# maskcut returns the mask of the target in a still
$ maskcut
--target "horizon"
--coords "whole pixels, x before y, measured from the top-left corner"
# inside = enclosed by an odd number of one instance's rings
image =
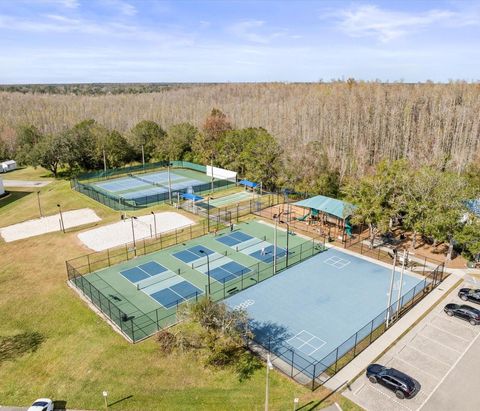
[[[429,82],[446,83],[453,81],[478,82],[480,62],[480,1],[367,1],[363,2],[315,1],[290,2],[286,1],[145,1],[105,0],[98,2],[79,0],[18,0],[14,2],[0,2],[0,50],[4,56],[0,71],[0,84],[5,85],[59,84],[206,83],[327,83],[353,77],[356,81],[413,84]]]

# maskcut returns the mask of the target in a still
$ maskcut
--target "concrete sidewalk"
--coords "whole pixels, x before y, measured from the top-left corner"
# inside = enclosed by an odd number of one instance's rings
[[[461,279],[464,273],[460,277],[460,272],[455,272],[446,279],[435,289],[415,306],[387,331],[333,377],[323,385],[332,390],[337,390],[341,388],[358,375],[384,351],[393,343],[442,297],[446,295],[451,288]]]

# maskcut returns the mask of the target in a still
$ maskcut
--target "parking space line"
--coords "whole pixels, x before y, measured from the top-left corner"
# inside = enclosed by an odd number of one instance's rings
[[[471,341],[467,339],[466,339],[455,334],[445,330],[435,325],[436,324],[429,323],[428,325],[433,327],[436,328],[436,329],[451,335],[467,342]]]
[[[466,321],[460,321],[454,317],[444,316],[445,315],[440,315],[440,313],[438,313],[434,316],[448,321],[449,323],[454,324],[455,324],[462,327],[463,328],[472,330],[472,327],[473,326],[469,325]],[[464,301],[461,301],[461,303],[464,303]],[[473,328],[474,331],[476,329],[474,328]]]
[[[434,360],[447,366],[450,366],[451,364],[445,362],[431,355],[424,352],[425,351],[420,350],[415,347],[411,346],[407,346],[410,348],[428,357],[429,357]]]
[[[394,402],[400,406],[410,411],[413,411],[413,409],[405,405],[397,400],[396,397],[394,398],[386,393],[384,392],[372,385],[368,386],[382,395],[382,396],[386,397],[390,400]]]
[[[360,390],[367,385],[365,383],[361,385],[360,386],[354,393],[354,395],[357,395]]]
[[[433,375],[423,369],[418,367],[407,361],[399,357],[395,357],[396,360],[399,360],[412,367],[431,377],[436,380],[440,379],[439,378],[439,377]]]
[[[462,352],[458,350],[457,350],[442,343],[427,336],[419,333],[417,334],[423,337],[440,345],[451,350],[460,354]]]
[[[421,410],[427,402],[436,391],[438,388],[449,375],[451,372],[458,364],[465,355],[480,336],[480,334],[477,334],[477,335],[469,344],[463,352],[447,372],[440,380],[438,383],[417,410]]]

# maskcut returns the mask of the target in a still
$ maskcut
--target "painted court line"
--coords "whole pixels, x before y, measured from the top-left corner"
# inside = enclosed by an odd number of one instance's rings
[[[451,372],[458,364],[473,345],[480,336],[480,334],[476,334],[478,335],[473,339],[455,362],[441,379],[432,391],[423,402],[418,409],[419,410],[420,410],[424,407],[427,402],[436,391],[443,382],[448,377]]]

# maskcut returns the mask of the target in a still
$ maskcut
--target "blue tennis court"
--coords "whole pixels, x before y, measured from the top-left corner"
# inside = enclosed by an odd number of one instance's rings
[[[184,250],[171,254],[176,258],[187,264],[206,275],[223,284],[238,277],[240,277],[244,274],[251,272],[250,269],[234,261],[225,255],[213,251],[206,247],[197,245]]]
[[[391,269],[383,266],[332,248],[284,271],[273,277],[228,298],[226,302],[229,307],[246,309],[251,320],[251,326],[256,340],[279,356],[286,357],[287,362],[292,363],[292,351],[295,355],[293,360],[296,368],[300,370],[307,368],[304,372],[308,374],[308,363],[323,360],[323,365],[327,366],[334,362],[335,358],[328,364],[329,359],[324,358],[386,309],[391,273]],[[402,294],[413,298],[413,288],[424,279],[405,272],[403,279]],[[399,288],[399,272],[396,274],[392,302],[396,301]],[[345,353],[353,347],[344,345]],[[411,298],[404,298],[406,304]],[[379,321],[378,327],[383,321],[383,317]]]
[[[120,274],[134,284],[138,290],[142,291],[166,308],[170,308],[185,301],[203,294],[203,292],[182,277],[171,271],[154,261],[151,261],[120,272]]]
[[[167,309],[177,305],[201,295],[202,291],[187,281],[182,279],[168,287],[164,288],[149,295]]]
[[[214,252],[206,247],[197,245],[186,250],[183,250],[179,252],[173,253],[172,255],[183,262],[188,264],[192,262],[205,257],[205,255],[209,255],[209,256],[214,254]]]
[[[122,275],[134,284],[146,279],[152,276],[155,276],[168,270],[156,262],[152,261],[149,262],[130,269],[121,272],[121,276]]]

